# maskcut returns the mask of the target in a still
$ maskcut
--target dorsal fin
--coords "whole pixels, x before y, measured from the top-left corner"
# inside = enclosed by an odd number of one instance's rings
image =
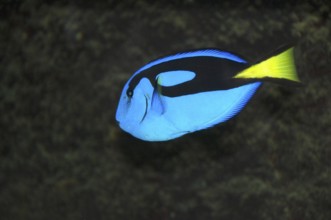
[[[206,56],[221,58],[230,60],[241,63],[248,63],[243,58],[230,52],[218,50],[218,49],[211,48],[209,49],[201,49],[184,52],[179,53],[166,56],[152,61],[147,64],[139,69],[133,74],[135,75],[155,65],[165,62],[178,59],[185,58],[193,57]]]

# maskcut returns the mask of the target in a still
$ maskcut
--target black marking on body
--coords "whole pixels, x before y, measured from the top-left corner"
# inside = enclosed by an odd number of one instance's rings
[[[199,56],[195,57],[189,57],[172,60],[160,63],[142,71],[133,77],[129,83],[128,91],[133,91],[142,78],[148,78],[155,89],[157,81],[156,79],[157,75],[163,72],[183,70],[184,71],[191,71],[196,74],[195,78],[189,81],[176,85],[168,87],[164,86],[161,87],[162,95],[170,97],[174,97],[202,92],[224,90],[235,88],[250,82],[256,82],[256,80],[237,79],[233,78],[236,74],[250,66],[248,63],[241,63],[227,59],[209,56]]]

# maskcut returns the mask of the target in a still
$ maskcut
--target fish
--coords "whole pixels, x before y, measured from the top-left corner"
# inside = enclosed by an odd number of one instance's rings
[[[301,83],[298,77],[295,65],[293,47],[286,47],[278,50],[271,55],[256,62],[252,63],[234,53],[213,48],[186,51],[165,56],[152,61],[143,66],[134,73],[125,84],[121,94],[115,116],[120,128],[135,137],[144,141],[168,141],[199,130],[206,129],[227,121],[237,115],[246,105],[260,87],[266,82],[278,83],[284,85],[297,85]]]

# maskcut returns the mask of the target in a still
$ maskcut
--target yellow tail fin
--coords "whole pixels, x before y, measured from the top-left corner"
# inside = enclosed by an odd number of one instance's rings
[[[234,78],[258,79],[268,78],[281,79],[286,79],[291,81],[300,82],[300,81],[297,75],[294,61],[293,52],[293,47],[287,50],[266,60],[251,66],[237,74]]]

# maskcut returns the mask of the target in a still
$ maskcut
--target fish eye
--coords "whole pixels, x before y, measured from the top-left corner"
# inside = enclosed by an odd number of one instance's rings
[[[133,94],[133,90],[129,89],[128,89],[126,93],[129,98],[132,98]]]

